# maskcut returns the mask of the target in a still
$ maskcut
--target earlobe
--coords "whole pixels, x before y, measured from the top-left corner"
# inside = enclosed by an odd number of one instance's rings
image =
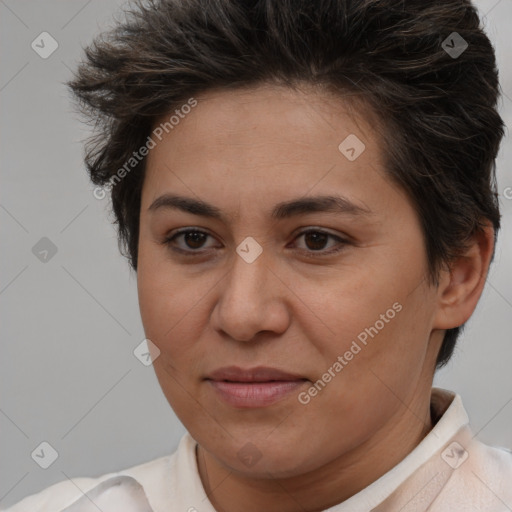
[[[484,287],[494,247],[494,229],[489,222],[485,227],[473,235],[471,239],[471,244],[466,251],[453,262],[448,269],[442,272],[438,289],[438,306],[433,327],[439,329],[448,329],[457,327],[465,323],[470,317],[475,309]]]

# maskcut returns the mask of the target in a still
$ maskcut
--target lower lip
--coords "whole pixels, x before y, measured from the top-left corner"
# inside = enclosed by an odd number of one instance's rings
[[[213,387],[225,402],[235,407],[246,408],[264,407],[270,405],[299,390],[307,380],[258,382],[254,383],[242,382],[232,382],[207,380]]]

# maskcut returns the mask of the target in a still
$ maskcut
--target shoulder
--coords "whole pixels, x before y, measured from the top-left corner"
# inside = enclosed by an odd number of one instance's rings
[[[473,459],[470,465],[472,472],[476,477],[481,479],[483,484],[487,486],[500,496],[507,499],[507,503],[512,504],[512,450],[495,446],[489,446],[476,439],[472,444],[468,459]]]
[[[477,439],[473,439],[465,445],[465,455],[466,459],[461,466],[454,470],[450,482],[446,490],[445,497],[451,496],[448,501],[459,504],[465,510],[479,510],[489,512],[502,512],[509,511],[512,504],[512,452],[504,448],[487,445]]]
[[[158,480],[172,462],[175,454],[162,457],[128,468],[115,472],[107,473],[98,477],[80,477],[68,479],[58,482],[34,494],[29,495],[8,509],[0,509],[4,512],[60,512],[76,502],[86,494],[98,494],[99,491],[104,492],[110,487],[127,484],[131,486],[140,484],[146,492],[146,487],[151,488]],[[125,480],[119,477],[125,475]],[[132,478],[136,480],[134,483]]]

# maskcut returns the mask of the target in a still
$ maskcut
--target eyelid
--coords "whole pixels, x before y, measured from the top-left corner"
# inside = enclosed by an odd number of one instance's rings
[[[306,228],[299,228],[293,232],[293,240],[310,233],[320,233],[336,240],[341,247],[318,251],[303,249],[298,249],[309,257],[319,257],[331,255],[341,251],[345,245],[351,244],[349,237],[345,237],[332,233],[324,228],[313,226],[309,226]],[[199,256],[210,250],[212,248],[194,250],[192,249],[183,249],[171,246],[171,244],[178,236],[192,232],[198,232],[206,235],[212,238],[216,238],[216,237],[203,228],[198,228],[191,226],[174,230],[163,239],[162,244],[168,246],[173,250],[180,253],[192,256],[196,255]]]
[[[316,251],[304,249],[300,249],[302,253],[306,255],[306,257],[320,257],[324,256],[326,257],[337,253],[344,249],[344,247],[350,243],[349,237],[343,237],[339,235],[332,233],[323,228],[311,226],[301,230],[294,234],[294,240],[302,236],[311,232],[314,233],[320,233],[334,239],[338,242],[338,246],[330,249]]]
[[[192,250],[192,249],[187,250],[172,246],[171,243],[179,236],[191,232],[198,232],[206,235],[212,238],[216,238],[213,235],[203,228],[197,228],[193,226],[182,228],[173,231],[165,236],[161,243],[165,246],[167,246],[179,253],[191,255],[200,255],[209,250],[209,248],[205,249]]]

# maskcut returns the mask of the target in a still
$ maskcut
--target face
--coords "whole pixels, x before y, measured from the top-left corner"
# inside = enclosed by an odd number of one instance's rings
[[[425,247],[419,221],[406,194],[385,176],[378,126],[367,114],[350,108],[344,99],[311,90],[296,91],[278,87],[264,86],[246,90],[213,92],[197,97],[197,105],[157,142],[148,157],[141,202],[138,267],[139,304],[146,336],[161,350],[153,365],[166,399],[194,439],[224,466],[243,474],[291,476],[311,471],[378,439],[386,431],[403,421],[413,422],[415,397],[430,389],[436,350],[432,335],[437,293],[428,285]]]

